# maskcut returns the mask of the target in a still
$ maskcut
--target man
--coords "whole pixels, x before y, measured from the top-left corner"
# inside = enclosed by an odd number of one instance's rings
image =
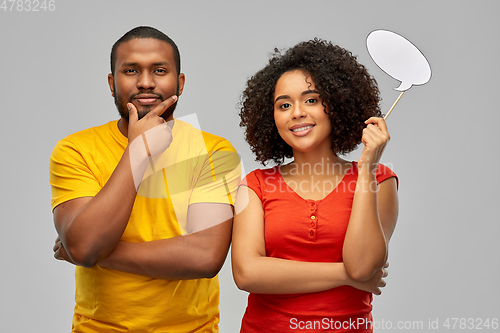
[[[185,77],[180,71],[180,56],[176,44],[160,31],[150,27],[138,27],[128,32],[114,44],[111,54],[111,72],[108,76],[108,82],[121,118],[103,125],[78,132],[58,142],[52,153],[50,163],[50,179],[54,220],[58,236],[54,248],[55,258],[75,264],[76,302],[72,332],[218,332],[218,310],[219,294],[217,274],[223,264],[229,247],[232,227],[232,200],[239,178],[237,153],[227,140],[198,130],[186,123],[173,118],[173,112],[184,87]]]

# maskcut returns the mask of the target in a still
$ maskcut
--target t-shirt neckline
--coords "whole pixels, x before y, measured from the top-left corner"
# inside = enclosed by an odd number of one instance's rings
[[[301,196],[287,184],[282,175],[280,169],[281,165],[276,166],[280,179],[285,185],[288,189],[288,191],[299,198],[303,201],[310,202],[314,202],[318,203],[326,199],[330,196],[335,192],[338,192],[339,186],[346,181],[347,176],[355,173],[355,162],[351,160],[351,166],[343,176],[341,180],[334,189],[327,194],[321,199],[317,200],[311,199],[307,199]]]
[[[128,143],[128,138],[123,135],[118,126],[118,121],[119,123],[120,119],[112,121],[111,122],[111,131],[118,141],[125,146],[127,146],[129,142]],[[172,132],[172,136],[173,135],[178,131],[180,121],[174,118],[173,120],[174,120],[173,124],[171,128]]]

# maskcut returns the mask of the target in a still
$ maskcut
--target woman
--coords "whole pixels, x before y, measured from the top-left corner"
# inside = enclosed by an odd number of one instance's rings
[[[260,162],[274,161],[279,165],[273,168],[253,171],[245,179],[238,191],[233,235],[232,256],[233,276],[238,287],[250,293],[240,332],[276,332],[301,331],[372,332],[371,302],[373,293],[378,294],[385,283],[389,240],[394,230],[398,214],[397,177],[390,169],[378,163],[390,137],[379,107],[379,92],[375,81],[349,51],[325,41],[315,39],[295,46],[282,55],[277,50],[267,66],[248,80],[241,102],[241,126],[246,127],[246,139]],[[365,146],[357,163],[344,160],[339,156],[354,150],[361,141]],[[285,158],[294,158],[291,163],[283,165]]]

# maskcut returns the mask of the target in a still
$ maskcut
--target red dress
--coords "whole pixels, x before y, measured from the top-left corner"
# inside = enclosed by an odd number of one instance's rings
[[[262,202],[264,213],[266,256],[299,261],[316,262],[342,262],[342,250],[351,210],[358,172],[356,163],[354,161],[350,169],[335,189],[324,189],[328,195],[321,200],[307,200],[302,198],[285,183],[277,167],[269,169],[259,169],[252,172],[243,180],[258,196]],[[321,292],[298,294],[250,294],[246,311],[242,323],[241,332],[326,332],[330,331],[341,332],[372,332],[372,294],[347,286],[342,286]],[[380,163],[377,170],[376,178],[379,183],[391,177],[397,177],[394,172]],[[316,190],[322,190],[322,184],[312,182],[309,186],[316,186]]]

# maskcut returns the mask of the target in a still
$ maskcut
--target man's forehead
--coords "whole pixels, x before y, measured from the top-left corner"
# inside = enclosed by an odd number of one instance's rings
[[[116,54],[116,60],[117,64],[128,63],[134,63],[139,61],[144,62],[166,62],[173,65],[174,61],[173,49],[171,45],[165,41],[152,38],[137,38],[122,43],[117,47]]]

